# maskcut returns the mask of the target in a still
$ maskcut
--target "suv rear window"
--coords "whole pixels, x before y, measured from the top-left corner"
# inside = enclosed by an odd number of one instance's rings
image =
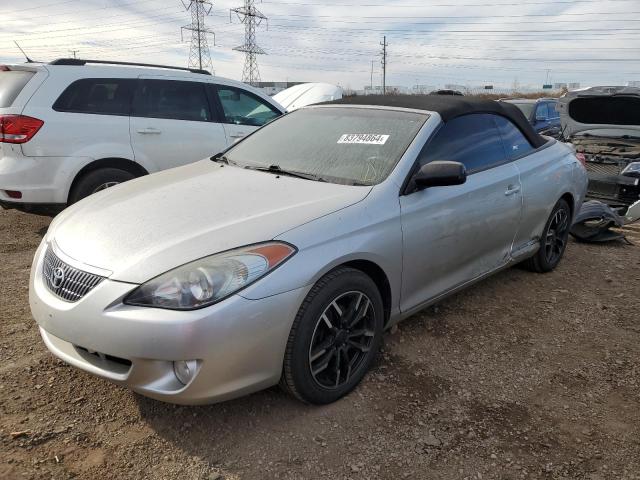
[[[25,71],[0,71],[0,108],[9,107],[13,104],[18,95],[33,76],[35,72]]]
[[[136,81],[132,79],[119,79],[89,78],[76,81],[69,85],[53,105],[53,109],[60,112],[67,112],[93,114],[118,115],[129,115],[131,107],[131,98]]]

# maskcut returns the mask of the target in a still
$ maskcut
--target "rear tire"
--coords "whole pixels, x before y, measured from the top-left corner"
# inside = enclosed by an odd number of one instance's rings
[[[286,349],[280,386],[286,391],[304,402],[314,404],[327,404],[335,401],[352,391],[366,374],[380,347],[384,320],[384,311],[381,295],[372,279],[361,271],[350,268],[339,268],[321,278],[310,291],[299,310],[291,330]]]
[[[565,252],[569,234],[571,218],[571,210],[568,203],[564,199],[560,199],[556,204],[545,226],[540,242],[540,247],[534,256],[524,261],[523,266],[528,270],[539,273],[546,273],[555,269],[560,262]]]
[[[137,177],[135,175],[127,171],[116,168],[103,168],[89,172],[82,176],[75,184],[69,196],[69,204],[75,203],[80,200],[92,194],[102,190],[130,180]]]

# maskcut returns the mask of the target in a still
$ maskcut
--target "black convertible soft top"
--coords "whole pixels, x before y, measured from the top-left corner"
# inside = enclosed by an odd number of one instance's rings
[[[539,148],[547,142],[544,138],[535,131],[522,112],[514,105],[505,102],[458,96],[432,95],[369,95],[345,97],[340,100],[323,103],[326,104],[343,104],[384,106],[432,111],[437,112],[445,122],[463,115],[475,113],[487,113],[501,115],[512,121],[522,132],[534,148]]]

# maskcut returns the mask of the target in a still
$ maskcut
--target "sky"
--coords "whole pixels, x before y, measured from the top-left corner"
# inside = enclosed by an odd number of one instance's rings
[[[400,0],[396,1],[360,0],[345,2],[334,0],[256,0],[256,7],[269,19],[257,27],[256,41],[268,54],[257,57],[262,81],[323,81],[359,90],[372,83],[381,84],[381,44],[384,34],[388,42],[387,85],[425,85],[439,87],[449,84],[476,86],[492,84],[497,87],[540,86],[545,83],[579,82],[583,85],[623,85],[640,77],[640,0],[534,0],[526,2],[511,0]],[[1,9],[0,36],[0,63],[23,62],[23,58],[13,42],[17,41],[31,58],[40,62],[71,56],[75,49],[79,58],[103,59],[187,66],[191,33],[180,28],[191,23],[191,15],[180,0],[32,0],[22,3],[4,1],[10,5]],[[229,9],[243,5],[243,0],[214,1],[205,23],[216,34],[208,36],[215,75],[241,80],[245,55],[232,49],[244,43],[244,27]]]

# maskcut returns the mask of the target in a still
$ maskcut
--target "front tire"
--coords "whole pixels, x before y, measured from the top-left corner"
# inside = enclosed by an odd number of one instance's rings
[[[75,184],[69,196],[69,203],[72,204],[94,193],[127,181],[135,178],[135,175],[127,171],[116,168],[100,168],[83,175]]]
[[[305,299],[295,319],[288,341],[284,360],[281,387],[305,403],[324,404],[334,402],[354,389],[366,374],[381,344],[384,315],[383,303],[379,290],[370,277],[358,270],[350,268],[339,268],[321,278],[314,286]]]
[[[540,243],[540,247],[538,251],[535,255],[524,262],[524,266],[529,270],[540,273],[545,273],[554,270],[560,262],[565,252],[569,234],[571,218],[571,210],[568,203],[564,199],[560,199],[556,204],[545,226]]]

